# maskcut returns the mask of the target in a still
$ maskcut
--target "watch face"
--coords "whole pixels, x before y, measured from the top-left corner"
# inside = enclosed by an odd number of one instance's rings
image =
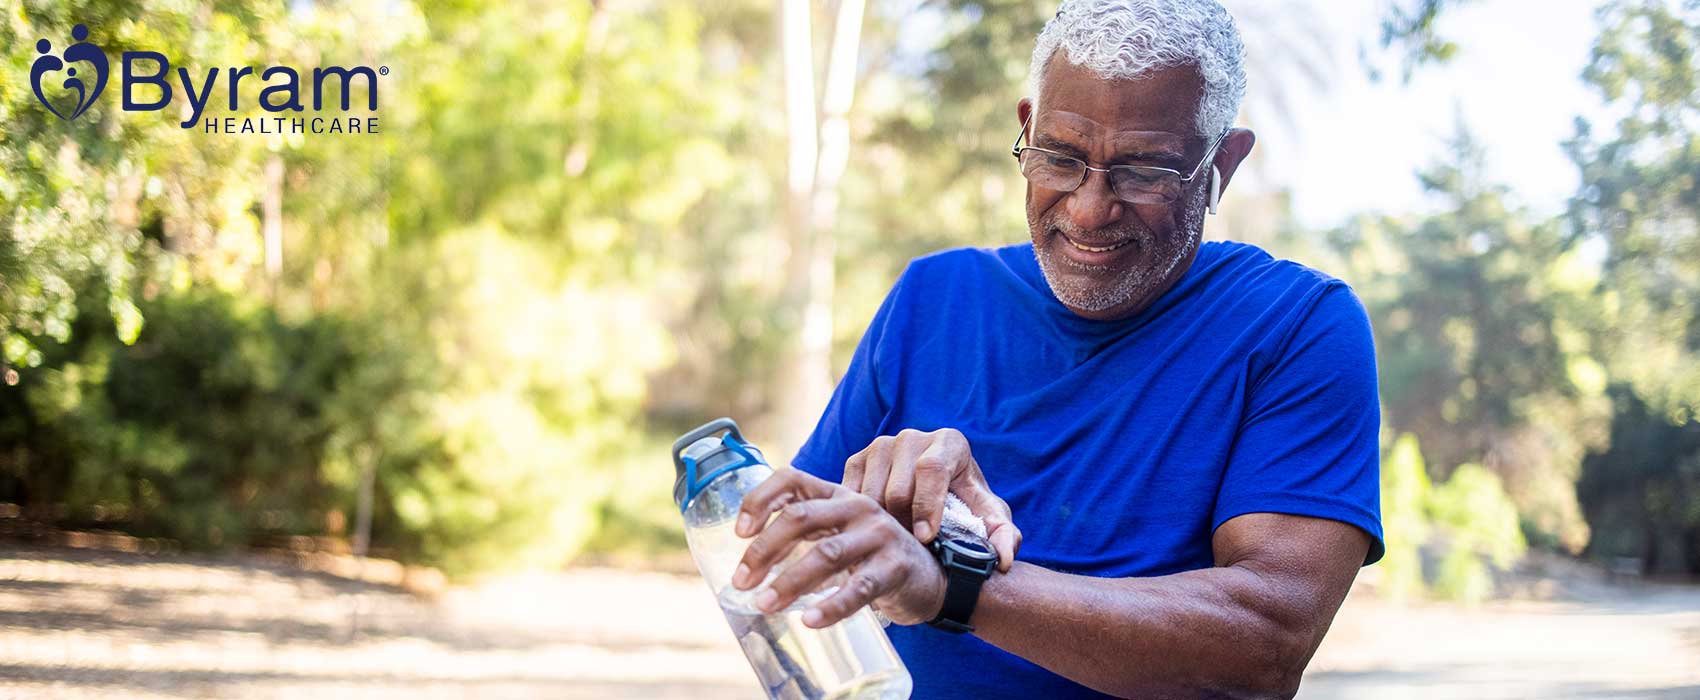
[[[962,554],[978,559],[994,559],[996,555],[985,540],[974,537],[951,537],[945,541],[945,545]]]

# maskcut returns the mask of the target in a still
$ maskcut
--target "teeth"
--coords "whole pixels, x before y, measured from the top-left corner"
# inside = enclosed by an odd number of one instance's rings
[[[1068,243],[1077,249],[1088,252],[1099,253],[1108,252],[1124,246],[1126,242],[1119,243],[1103,247],[1094,247],[1082,245],[1067,237],[1063,236]]]

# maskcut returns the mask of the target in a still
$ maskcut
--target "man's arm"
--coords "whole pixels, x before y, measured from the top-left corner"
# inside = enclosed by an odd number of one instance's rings
[[[971,621],[981,638],[1081,684],[1118,696],[1147,698],[1292,697],[1305,666],[1326,631],[1368,549],[1369,536],[1352,526],[1330,520],[1255,512],[1226,521],[1212,540],[1218,567],[1162,577],[1115,579],[1065,575],[1022,562],[986,582]],[[825,627],[872,603],[898,624],[913,624],[934,618],[944,603],[944,573],[919,541],[872,497],[794,470],[782,470],[745,496],[736,530],[740,537],[753,537],[732,583],[742,589],[754,588],[799,543],[819,539],[813,548],[776,577],[756,602],[763,611],[776,611],[844,572],[850,576],[837,592],[812,606],[803,619],[809,627]]]
[[[1018,561],[1008,574],[995,575],[985,584],[971,622],[982,639],[1086,686],[1121,697],[1160,698],[1290,698],[1296,693],[1302,672],[1324,636],[1370,546],[1369,536],[1355,527],[1330,520],[1258,512],[1234,518],[1217,529],[1213,541],[1217,567],[1152,578],[1107,579],[1063,574]]]

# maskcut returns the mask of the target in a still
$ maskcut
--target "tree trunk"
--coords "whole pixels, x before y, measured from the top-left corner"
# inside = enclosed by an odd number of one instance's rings
[[[264,243],[264,260],[269,292],[275,303],[278,292],[281,273],[283,249],[283,212],[284,166],[280,156],[274,152],[267,160],[263,169],[264,187],[261,198],[262,220],[262,232]]]
[[[778,455],[792,455],[807,437],[830,396],[833,384],[831,364],[835,245],[833,233],[838,205],[837,186],[848,161],[849,141],[848,113],[853,102],[864,2],[860,0],[840,0],[819,117],[815,109],[812,39],[809,3],[804,0],[781,0],[782,44],[784,54],[789,152],[785,225],[786,259],[780,311],[785,327],[792,328],[771,383],[772,399],[772,442]]]

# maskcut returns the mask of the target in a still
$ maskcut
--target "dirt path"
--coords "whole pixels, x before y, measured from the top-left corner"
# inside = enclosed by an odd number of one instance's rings
[[[396,590],[250,560],[148,557],[0,545],[0,698],[657,698],[665,700],[759,700],[759,694],[705,587],[693,576],[603,569],[509,578],[423,600]],[[1448,605],[1394,606],[1361,595],[1349,600],[1314,663],[1299,697],[1315,700],[1354,698],[1700,698],[1700,589],[1609,586],[1576,603],[1496,603],[1473,611]]]

